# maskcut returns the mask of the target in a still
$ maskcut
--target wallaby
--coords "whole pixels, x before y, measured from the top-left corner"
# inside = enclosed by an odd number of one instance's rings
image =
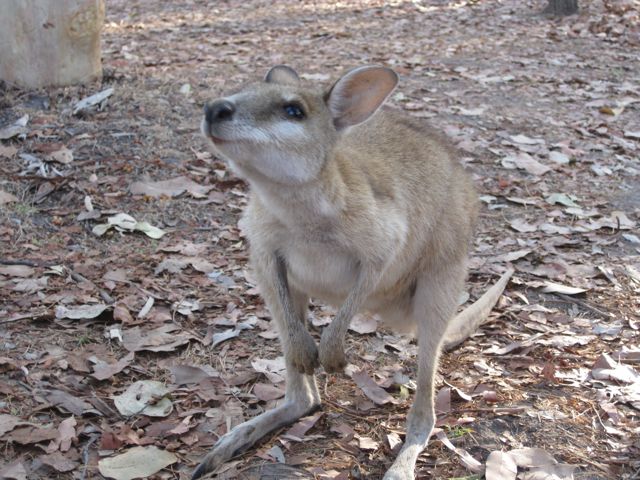
[[[304,86],[294,69],[278,65],[268,72],[263,82],[251,84],[236,93],[207,104],[201,129],[217,154],[226,160],[237,174],[248,181],[252,195],[242,223],[250,245],[250,260],[261,292],[278,329],[287,367],[285,402],[245,422],[221,437],[192,475],[197,479],[241,452],[272,431],[292,422],[319,407],[321,400],[313,372],[321,364],[327,372],[340,372],[346,364],[343,342],[351,319],[360,309],[377,313],[392,326],[416,332],[419,346],[417,392],[408,416],[405,443],[383,479],[412,480],[417,457],[426,445],[435,423],[434,400],[434,377],[441,348],[461,342],[484,321],[502,293],[512,273],[511,269],[474,304],[454,318],[466,273],[467,256],[477,213],[477,197],[469,177],[458,163],[455,152],[439,136],[416,119],[380,107],[399,81],[393,69],[367,65],[347,72],[328,91]],[[339,307],[331,324],[324,329],[318,347],[306,327],[308,302],[311,296]]]

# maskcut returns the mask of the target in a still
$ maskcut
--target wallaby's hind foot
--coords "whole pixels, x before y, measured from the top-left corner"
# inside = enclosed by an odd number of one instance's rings
[[[250,420],[237,426],[218,440],[212,449],[204,458],[192,474],[192,480],[197,479],[214,470],[235,456],[247,450],[266,435],[279,428],[293,423],[302,417],[314,411],[319,407],[319,403],[310,402],[306,404],[299,402],[285,402],[285,403]]]

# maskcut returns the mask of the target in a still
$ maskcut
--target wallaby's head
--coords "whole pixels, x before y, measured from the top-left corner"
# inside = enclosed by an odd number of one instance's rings
[[[213,144],[216,150],[232,164],[240,174],[249,178],[258,175],[280,184],[300,184],[313,180],[319,173],[344,130],[367,120],[380,106],[397,85],[398,77],[391,69],[375,66],[364,66],[349,71],[336,82],[328,91],[303,86],[295,71],[285,66],[276,66],[269,71],[262,82],[251,84],[237,93],[206,104],[202,128],[203,133]]]

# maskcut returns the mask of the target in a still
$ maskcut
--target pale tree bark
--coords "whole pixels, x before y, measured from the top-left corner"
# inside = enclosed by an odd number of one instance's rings
[[[562,16],[574,14],[578,12],[578,0],[549,0],[548,4],[543,13],[550,15],[558,16]]]
[[[28,88],[35,88],[51,85],[60,86],[91,81],[101,77],[100,33],[105,13],[104,0],[0,0],[2,12],[0,16],[0,80],[4,80],[7,84]]]

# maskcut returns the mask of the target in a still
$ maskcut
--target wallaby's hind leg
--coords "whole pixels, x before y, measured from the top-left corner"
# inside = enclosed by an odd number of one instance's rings
[[[314,376],[300,372],[298,368],[288,356],[288,343],[292,340],[287,336],[290,330],[283,318],[284,313],[276,293],[267,285],[263,284],[264,296],[273,318],[278,327],[282,343],[285,347],[286,377],[286,390],[284,402],[272,410],[263,413],[237,426],[218,440],[212,449],[205,457],[192,475],[192,479],[196,479],[213,470],[233,457],[249,448],[266,435],[279,428],[294,422],[306,414],[316,409],[320,404],[320,396]],[[292,308],[296,318],[301,324],[301,328],[308,334],[305,328],[307,309],[308,297],[300,292],[291,291],[289,296]]]
[[[438,364],[439,354],[448,323],[455,311],[464,276],[464,268],[460,267],[443,272],[439,272],[423,277],[418,283],[414,299],[413,314],[417,323],[417,330],[419,351],[418,356],[418,378],[415,399],[407,418],[406,436],[404,444],[393,464],[384,476],[384,480],[414,480],[414,471],[417,458],[426,446],[435,424],[434,393],[434,379]]]
[[[285,400],[281,405],[269,411],[263,413],[246,422],[242,423],[220,438],[193,473],[192,479],[196,479],[213,470],[236,455],[246,450],[269,433],[281,427],[292,423],[318,407],[320,403],[319,393],[313,376],[300,373],[291,365],[287,365],[287,380]]]

